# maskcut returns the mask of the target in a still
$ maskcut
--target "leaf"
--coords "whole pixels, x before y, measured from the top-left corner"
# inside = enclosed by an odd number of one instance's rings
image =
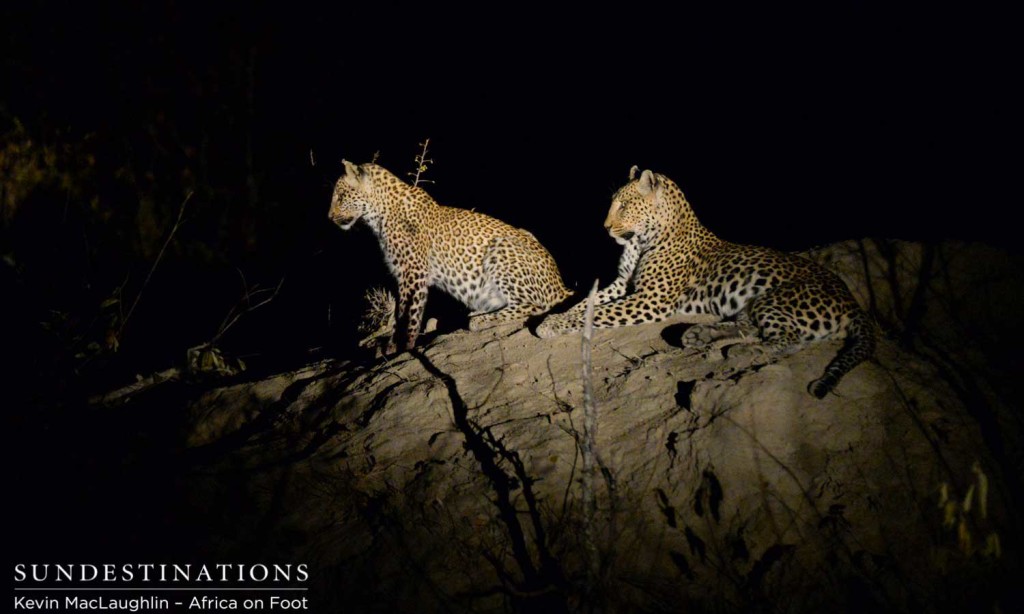
[[[987,518],[988,479],[986,474],[982,471],[979,463],[976,461],[972,467],[972,471],[977,475],[979,511],[982,519]]]
[[[961,551],[966,555],[970,556],[972,553],[972,538],[965,519],[962,518],[958,526],[958,544]]]
[[[120,303],[120,299],[116,297],[110,297],[103,301],[100,305],[100,309],[104,309],[117,304]]]
[[[965,496],[963,506],[962,506],[965,513],[970,512],[972,504],[974,492],[975,488],[973,484],[969,487]]]
[[[953,501],[948,501],[945,506],[943,524],[945,528],[952,528],[955,523],[957,512],[957,504]]]
[[[992,532],[987,536],[985,548],[982,551],[984,555],[994,558],[1001,558],[1001,544],[999,536],[996,532]]]

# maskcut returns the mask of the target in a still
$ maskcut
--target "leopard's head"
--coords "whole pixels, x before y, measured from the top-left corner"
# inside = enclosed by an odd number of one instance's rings
[[[329,219],[344,230],[348,230],[371,210],[372,204],[372,181],[371,174],[365,166],[369,165],[358,166],[344,159],[345,173],[336,181],[329,212]]]
[[[670,180],[661,175],[645,169],[637,179],[638,168],[634,166],[630,172],[630,182],[618,190],[614,196],[604,226],[612,238],[624,246],[635,237],[645,240],[657,233],[666,220],[671,219],[674,206],[665,195]]]

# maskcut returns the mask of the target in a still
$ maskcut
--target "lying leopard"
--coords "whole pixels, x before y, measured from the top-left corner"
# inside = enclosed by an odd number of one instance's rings
[[[477,330],[509,322],[523,323],[528,317],[543,313],[572,294],[564,285],[555,261],[532,234],[480,213],[439,205],[421,188],[409,185],[378,165],[366,164],[359,166],[345,160],[345,173],[336,183],[328,217],[345,231],[361,220],[375,233],[388,267],[398,282],[395,329],[385,349],[386,354],[414,347],[419,333],[427,299],[428,287],[436,287],[453,296],[471,309],[469,328]]]
[[[845,344],[820,377],[809,385],[809,392],[820,399],[830,392],[847,372],[874,354],[877,330],[867,313],[861,309],[844,283],[835,275],[810,260],[762,247],[737,245],[719,239],[699,222],[682,192],[672,180],[646,170],[636,179],[636,166],[630,172],[630,182],[615,193],[604,227],[624,249],[615,281],[595,295],[594,328],[607,328],[655,322],[677,315],[692,325],[683,336],[684,347],[717,348],[740,343],[749,344],[747,354],[766,354],[768,358],[789,354],[815,340],[846,336]],[[550,315],[537,327],[537,335],[546,338],[583,329],[584,302],[564,313]]]

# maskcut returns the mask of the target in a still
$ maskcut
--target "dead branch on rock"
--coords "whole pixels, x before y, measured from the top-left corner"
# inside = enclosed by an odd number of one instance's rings
[[[272,302],[278,295],[284,281],[283,277],[275,288],[260,288],[258,284],[251,286],[247,285],[244,275],[239,271],[242,282],[243,294],[237,303],[228,311],[214,335],[208,341],[188,349],[186,353],[186,365],[191,374],[215,374],[221,376],[235,375],[246,370],[246,365],[241,359],[227,356],[218,345],[221,338],[244,316]]]
[[[586,573],[585,592],[588,596],[588,601],[592,601],[600,569],[600,559],[594,533],[594,526],[596,519],[596,499],[594,489],[594,480],[596,469],[596,451],[597,417],[592,378],[593,374],[592,357],[593,316],[595,297],[598,286],[596,279],[587,299],[582,340],[582,373],[583,383],[584,417],[582,440],[580,444],[582,455],[582,539],[584,547],[586,563]]]
[[[159,384],[180,379],[181,370],[177,368],[170,368],[144,378],[140,376],[136,382],[113,391],[93,396],[87,401],[91,405],[112,405],[121,401],[126,401],[132,396],[140,393]]]

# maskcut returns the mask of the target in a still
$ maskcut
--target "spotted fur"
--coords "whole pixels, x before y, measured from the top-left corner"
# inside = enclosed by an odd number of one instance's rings
[[[388,343],[386,353],[414,347],[421,325],[429,287],[438,287],[470,308],[470,330],[478,330],[506,322],[524,322],[529,316],[541,314],[571,295],[563,283],[555,261],[532,234],[480,213],[439,205],[421,188],[408,185],[383,168],[374,164],[355,165],[345,160],[345,174],[336,182],[329,214],[330,219],[345,231],[361,220],[376,234],[388,267],[398,282],[395,331]]]
[[[616,193],[604,225],[612,237],[624,247],[615,281],[598,293],[594,313],[594,327],[605,328],[656,322],[680,314],[690,326],[682,340],[686,347],[718,347],[761,342],[758,351],[774,356],[789,354],[815,340],[845,336],[846,343],[821,377],[810,384],[809,391],[820,399],[830,392],[846,373],[873,354],[877,330],[867,314],[859,307],[846,285],[835,275],[810,260],[762,247],[737,245],[719,239],[699,222],[681,190],[668,178],[646,170],[636,179],[636,167],[630,172],[630,182]],[[583,329],[583,302],[564,313],[548,316],[537,328],[538,335],[546,338]]]

